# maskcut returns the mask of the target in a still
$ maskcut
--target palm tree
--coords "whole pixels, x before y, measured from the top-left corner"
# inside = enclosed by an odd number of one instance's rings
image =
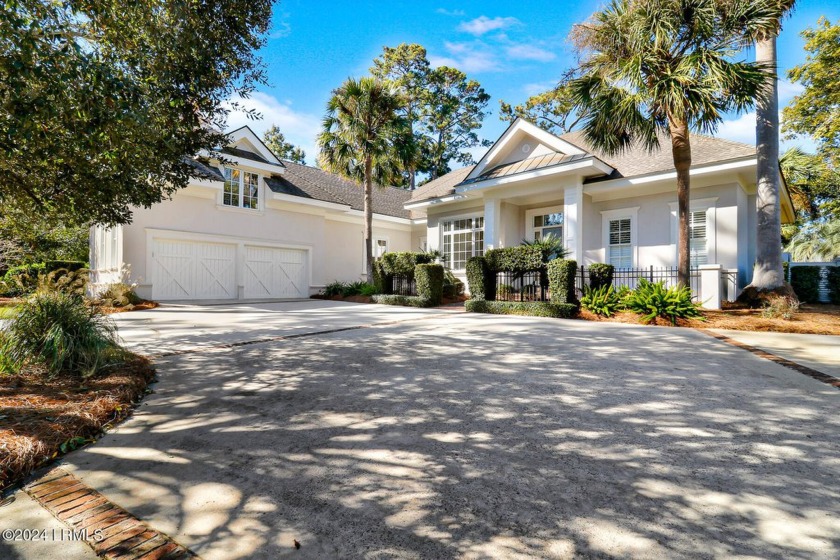
[[[752,106],[756,96],[766,82],[767,69],[762,64],[731,60],[747,43],[746,37],[752,37],[776,24],[781,8],[776,0],[614,0],[603,11],[597,12],[589,22],[576,26],[572,36],[581,57],[580,76],[570,82],[571,93],[580,111],[586,113],[582,129],[590,143],[608,154],[614,154],[636,143],[651,151],[659,148],[661,135],[669,137],[677,176],[679,231],[678,279],[681,284],[689,286],[689,208],[691,153],[690,130],[713,133],[727,111],[742,111]]]
[[[757,236],[756,259],[751,285],[744,289],[746,293],[774,291],[783,287],[785,283],[782,265],[781,232],[781,214],[780,197],[781,179],[779,167],[779,124],[776,38],[780,30],[781,19],[795,5],[795,0],[775,0],[779,14],[768,21],[768,25],[746,36],[755,42],[757,62],[771,69],[767,77],[766,87],[761,90],[757,99],[756,110],[757,188]]]
[[[406,129],[396,111],[401,107],[401,99],[392,83],[369,77],[364,77],[358,80],[350,78],[334,91],[327,105],[327,113],[323,121],[323,128],[318,138],[320,151],[319,160],[323,169],[333,172],[356,182],[364,187],[364,231],[367,281],[373,283],[372,208],[374,182],[380,185],[388,184],[399,178],[402,168],[400,161],[403,152],[400,133]]]
[[[840,258],[840,218],[836,218],[830,221],[816,222],[802,228],[791,240],[786,249],[795,261],[829,261]]]

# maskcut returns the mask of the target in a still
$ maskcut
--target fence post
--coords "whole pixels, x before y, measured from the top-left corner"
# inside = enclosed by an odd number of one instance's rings
[[[722,265],[718,264],[699,265],[700,279],[698,293],[701,306],[707,309],[721,309],[722,292],[721,287],[721,283]]]
[[[650,282],[653,283],[654,281],[654,268],[652,264],[650,267]]]

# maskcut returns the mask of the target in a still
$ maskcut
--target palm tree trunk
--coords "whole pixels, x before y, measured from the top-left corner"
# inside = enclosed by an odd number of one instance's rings
[[[365,158],[364,197],[364,229],[365,245],[366,267],[366,281],[372,284],[374,280],[373,275],[373,263],[372,220],[373,208],[372,193],[373,189],[372,180],[372,161],[370,155]]]
[[[690,249],[689,226],[690,176],[690,170],[692,159],[688,125],[682,120],[669,117],[669,124],[673,158],[677,176],[678,216],[678,283],[683,286],[690,286]]]
[[[772,65],[772,77],[768,78],[768,88],[758,96],[756,108],[757,123],[756,128],[757,156],[757,238],[756,259],[751,286],[761,291],[774,290],[784,285],[781,243],[779,141],[778,90],[776,67],[776,38],[773,36],[756,44],[756,62]]]

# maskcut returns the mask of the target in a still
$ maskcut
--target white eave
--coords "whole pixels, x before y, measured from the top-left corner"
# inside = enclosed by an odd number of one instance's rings
[[[466,195],[451,194],[441,197],[437,197],[411,203],[404,204],[404,209],[411,210],[425,208],[434,205],[466,199]]]
[[[325,201],[270,191],[271,199],[273,200],[290,204],[295,204],[318,208],[331,212],[353,217],[365,218],[363,211],[353,209],[350,205]],[[411,219],[386,215],[378,213],[374,213],[373,218],[379,221],[390,222],[403,225],[412,225]]]
[[[461,194],[488,189],[512,183],[541,178],[553,175],[566,174],[572,172],[579,172],[578,174],[583,176],[608,175],[614,171],[612,167],[592,156],[582,160],[568,163],[562,163],[552,166],[521,173],[459,185],[455,187],[456,194]]]

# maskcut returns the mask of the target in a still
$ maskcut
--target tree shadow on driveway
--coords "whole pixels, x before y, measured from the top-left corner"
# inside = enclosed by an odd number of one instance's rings
[[[160,384],[130,421],[92,447],[68,458],[77,474],[119,504],[208,559],[217,558],[727,558],[750,555],[765,558],[832,558],[840,555],[840,462],[836,390],[691,330],[468,315],[164,358],[158,363]]]

